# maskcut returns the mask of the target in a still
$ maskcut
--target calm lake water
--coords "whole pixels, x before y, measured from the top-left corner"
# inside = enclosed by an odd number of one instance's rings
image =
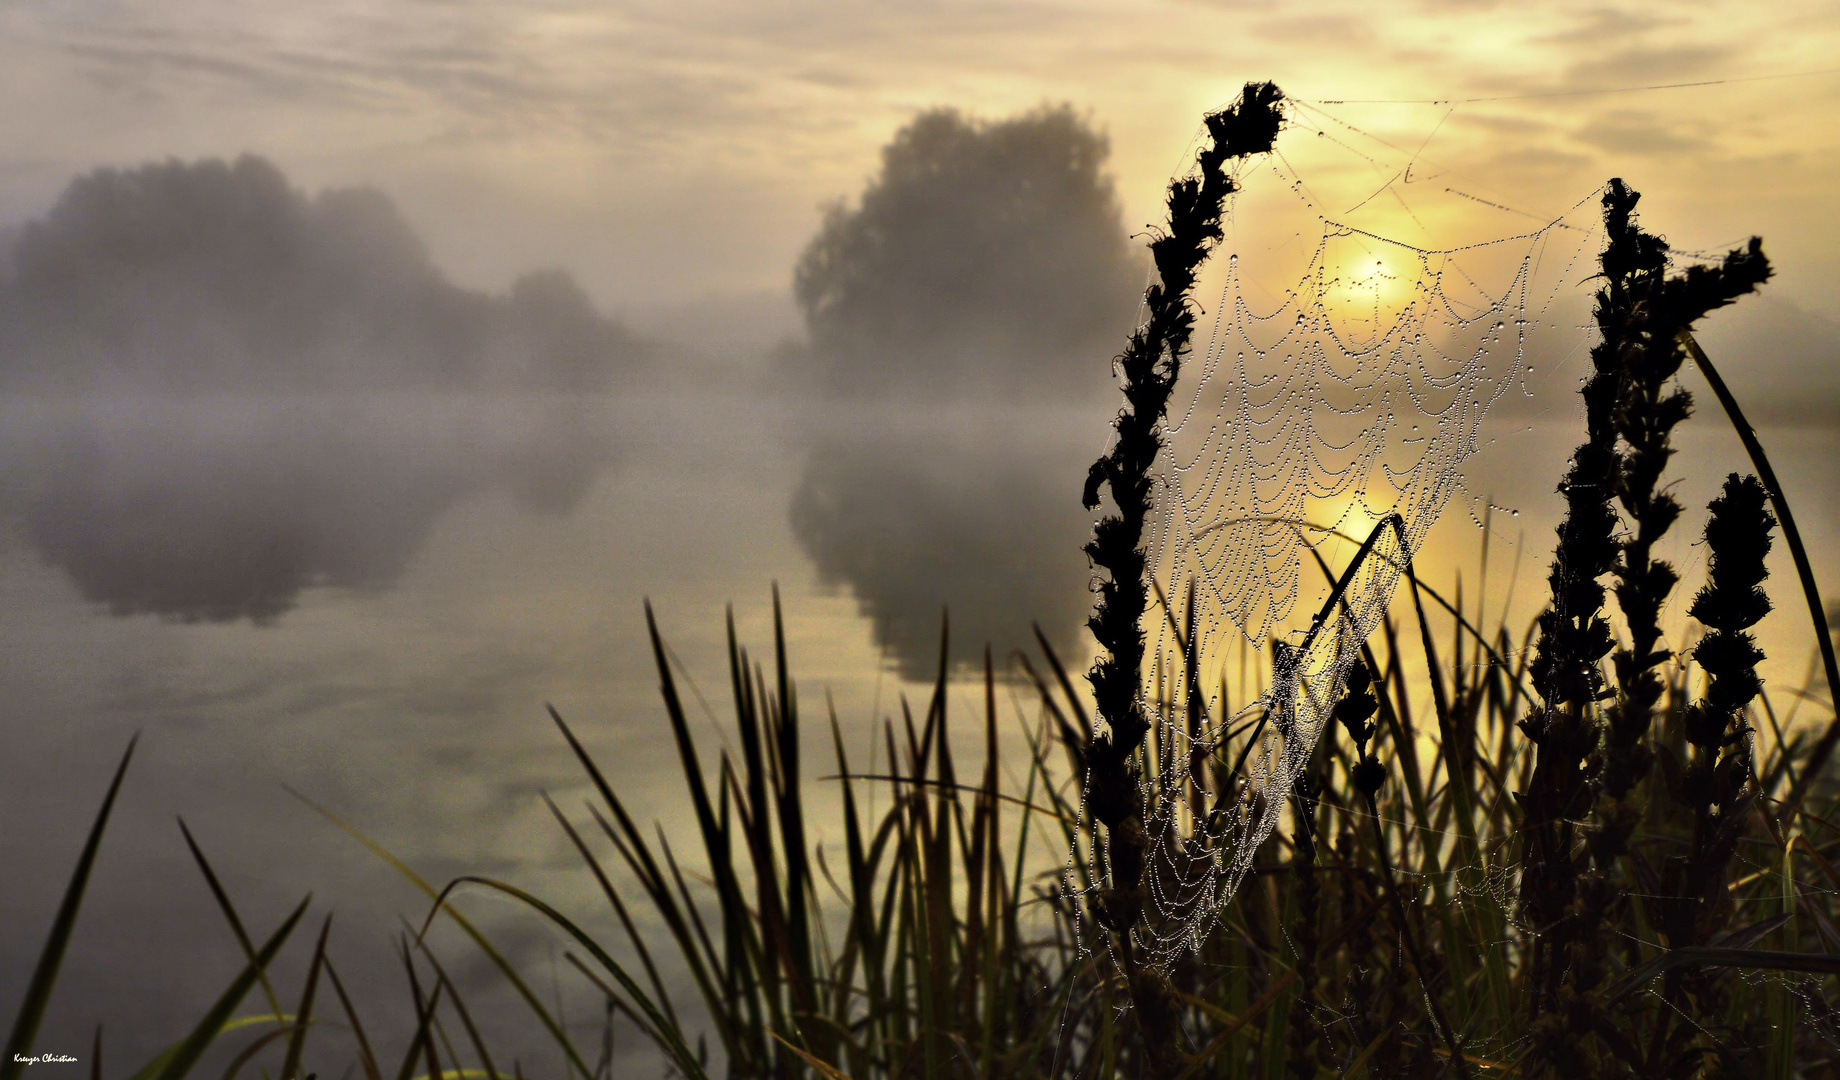
[[[995,637],[1000,661],[1036,617],[1084,664],[1081,475],[1103,444],[1108,407],[873,412],[790,406],[748,393],[649,393],[592,401],[423,398],[0,402],[0,514],[0,877],[0,1018],[11,1016],[115,761],[134,732],[141,737],[39,1048],[86,1058],[95,1023],[106,1020],[106,1066],[119,1071],[182,1033],[239,967],[238,952],[184,846],[174,816],[184,816],[258,936],[311,890],[316,914],[336,910],[332,952],[346,981],[387,1031],[406,1026],[397,936],[426,910],[415,891],[288,790],[336,811],[438,883],[464,872],[493,873],[590,912],[592,886],[538,797],[544,789],[578,812],[584,782],[543,708],[550,701],[578,728],[639,820],[657,819],[686,851],[694,841],[645,635],[644,598],[696,688],[685,693],[709,764],[729,716],[722,619],[731,601],[743,644],[770,655],[772,583],[778,581],[813,764],[805,770],[819,808],[829,808],[826,694],[863,769],[876,725],[933,660],[939,605],[952,605],[959,661]],[[1579,437],[1570,402],[1556,394],[1546,413],[1504,418],[1471,473],[1471,494],[1520,511],[1494,513],[1490,595],[1498,611],[1517,552],[1516,626],[1537,608],[1565,456]],[[1840,435],[1830,426],[1765,429],[1830,595],[1840,587]],[[1675,470],[1688,512],[1671,552],[1690,584],[1703,572],[1699,511],[1726,471],[1749,468],[1713,415],[1687,426]],[[471,948],[441,935],[443,953],[510,1056],[548,1076],[556,1061]],[[1772,678],[1801,686],[1811,648],[1788,560],[1776,558],[1778,611],[1764,626]],[[482,896],[468,903],[548,993],[562,948],[534,919]],[[1481,534],[1465,506],[1452,506],[1431,542],[1426,578],[1441,587],[1476,560]],[[598,1011],[563,967],[554,980],[573,1022],[597,1031]],[[279,984],[296,986],[305,940],[282,967]],[[955,688],[957,716],[976,715],[974,686]],[[838,841],[834,820],[819,816],[816,841]],[[621,1053],[641,1051],[626,1028]]]

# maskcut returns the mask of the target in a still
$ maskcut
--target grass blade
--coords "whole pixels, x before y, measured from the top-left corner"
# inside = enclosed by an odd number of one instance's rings
[[[298,1080],[299,1065],[304,1047],[306,1033],[310,1022],[320,973],[325,961],[325,952],[332,918],[329,914],[323,923],[300,1002],[295,1014],[294,1027],[280,1073],[280,1080]]]
[[[438,979],[448,985],[450,1000],[459,1016],[470,1041],[484,1068],[484,1075],[490,1080],[500,1080],[496,1067],[457,986],[445,971],[438,958],[425,942],[418,939],[417,944],[434,969]],[[284,1074],[281,1080],[294,1080]]]
[[[679,1031],[651,1001],[638,984],[601,946],[564,915],[534,895],[507,883],[484,877],[467,876],[456,879],[439,895],[443,904],[447,894],[460,884],[469,883],[481,885],[499,891],[530,906],[572,937],[597,960],[608,973],[614,976],[630,999],[638,1004],[657,1031],[665,1036],[667,1049],[676,1060],[678,1065],[691,1080],[709,1080],[700,1064],[684,1042]]]
[[[104,830],[138,740],[138,734],[131,739],[115,773],[53,921],[52,927],[22,1001],[0,1065],[0,1080],[19,1080],[23,1069],[22,1058],[27,1057],[49,1002],[59,968],[66,951]]]
[[[327,974],[331,980],[336,994],[350,1024],[360,1051],[360,1063],[364,1070],[365,1080],[382,1080],[380,1069],[362,1024],[342,983],[337,974],[336,969],[328,958],[325,964]],[[291,1080],[284,1076],[281,1080]]]
[[[221,883],[186,824],[181,816],[177,821],[189,850],[200,869],[219,907],[229,924],[247,960],[254,960],[255,949],[242,922]],[[264,972],[260,976],[259,983],[275,1015],[279,1017],[283,1014],[277,995]]]
[[[234,1080],[244,1066],[271,1043],[304,1029],[304,1025],[296,1023],[281,1027],[264,1034],[239,1052],[226,1069],[221,1080]]]
[[[579,1070],[583,1077],[592,1077],[592,1072],[556,1020],[500,951],[461,913],[439,899],[442,895],[405,863],[375,841],[331,812],[295,790],[283,788],[361,843],[437,903],[427,919],[430,923],[436,915],[445,912],[508,979],[564,1051],[570,1065]]]
[[[163,1064],[153,1075],[153,1080],[182,1080],[223,1030],[231,1014],[281,948],[305,912],[311,900],[310,895],[301,901],[290,915],[226,989],[185,1040],[177,1045]]]

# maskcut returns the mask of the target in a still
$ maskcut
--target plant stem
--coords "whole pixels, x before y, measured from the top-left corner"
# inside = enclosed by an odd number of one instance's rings
[[[1180,1048],[1179,1004],[1163,973],[1138,958],[1132,935],[1147,908],[1146,868],[1151,847],[1137,759],[1151,725],[1142,701],[1143,617],[1148,604],[1147,557],[1140,543],[1152,500],[1152,467],[1163,446],[1160,423],[1189,347],[1195,316],[1190,297],[1199,268],[1222,236],[1221,217],[1238,184],[1228,170],[1245,157],[1271,151],[1281,120],[1282,93],[1271,83],[1247,84],[1239,103],[1204,118],[1209,140],[1198,154],[1196,174],[1173,180],[1168,191],[1169,229],[1149,245],[1158,276],[1145,292],[1148,320],[1134,332],[1117,362],[1126,404],[1115,419],[1116,443],[1090,468],[1082,496],[1087,510],[1098,508],[1102,486],[1116,511],[1100,519],[1084,551],[1108,577],[1097,586],[1098,600],[1088,624],[1102,652],[1089,674],[1098,713],[1110,730],[1088,746],[1088,808],[1096,824],[1104,824],[1109,887],[1100,890],[1093,910],[1098,921],[1112,932],[1153,1076],[1173,1076],[1185,1065]]]
[[[1458,1039],[1432,987],[1417,936],[1399,894],[1398,885],[1388,853],[1388,844],[1377,808],[1377,801],[1371,793],[1363,793],[1376,836],[1376,852],[1383,870],[1386,889],[1399,921],[1401,933],[1435,1027],[1448,1046],[1452,1066],[1460,1077],[1469,1077],[1469,1069]]]

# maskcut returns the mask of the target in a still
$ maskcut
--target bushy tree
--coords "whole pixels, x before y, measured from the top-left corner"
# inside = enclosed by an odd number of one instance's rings
[[[1127,326],[1142,279],[1127,242],[1110,179],[1102,168],[1110,150],[1106,139],[1066,106],[1039,110],[1000,122],[981,122],[944,108],[919,115],[884,148],[881,171],[853,206],[834,205],[796,266],[794,288],[811,336],[811,350],[800,358],[806,376],[824,388],[847,393],[918,391],[951,397],[993,389],[1035,397],[1076,398],[1105,389],[1103,360]]]

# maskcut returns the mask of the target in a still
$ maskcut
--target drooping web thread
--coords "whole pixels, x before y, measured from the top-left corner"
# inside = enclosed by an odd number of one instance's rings
[[[1242,180],[1290,192],[1292,216],[1310,221],[1314,237],[1294,233],[1289,275],[1267,271],[1272,245],[1241,244],[1235,229],[1212,257],[1219,289],[1207,345],[1188,357],[1162,432],[1154,512],[1145,538],[1150,571],[1165,601],[1146,627],[1159,672],[1144,784],[1149,904],[1136,933],[1140,960],[1166,972],[1208,938],[1250,869],[1331,716],[1347,673],[1388,608],[1400,577],[1453,497],[1464,491],[1463,465],[1487,443],[1484,419],[1509,394],[1525,395],[1530,349],[1539,333],[1579,346],[1584,330],[1552,316],[1563,289],[1581,284],[1598,243],[1591,193],[1545,224],[1478,243],[1439,249],[1394,239],[1332,220],[1280,152]],[[1222,669],[1234,645],[1268,655],[1270,686],[1235,710]],[[1089,849],[1066,868],[1069,893],[1101,879]],[[1081,930],[1082,947],[1117,948],[1110,936]]]

